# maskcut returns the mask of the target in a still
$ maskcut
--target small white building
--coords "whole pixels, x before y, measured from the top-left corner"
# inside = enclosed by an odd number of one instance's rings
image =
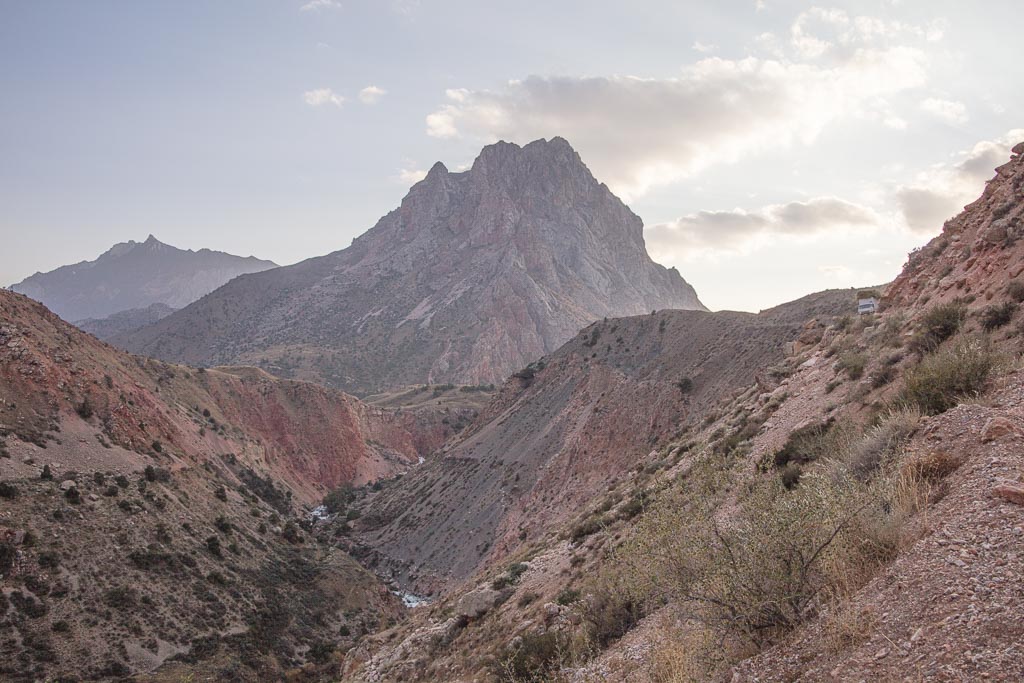
[[[858,315],[872,314],[876,313],[878,308],[878,298],[873,297],[859,299],[858,304]]]

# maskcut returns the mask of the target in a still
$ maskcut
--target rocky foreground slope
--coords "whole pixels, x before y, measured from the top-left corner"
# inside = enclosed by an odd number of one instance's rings
[[[381,480],[409,469],[473,417],[470,405],[413,410],[372,406],[332,389],[273,377],[256,368],[197,369],[131,356],[82,332],[23,295],[0,290],[0,679],[14,681],[53,680],[114,680],[136,672],[205,671],[218,680],[270,680],[299,665],[329,672],[334,649],[402,613],[401,603],[377,579],[341,551],[315,541],[304,529],[307,512],[333,486]]]
[[[1024,148],[1021,143],[981,196],[910,260],[902,275],[886,291],[880,316],[840,317],[787,346],[789,357],[635,460],[635,465],[578,508],[579,515],[554,533],[530,536],[446,591],[403,623],[359,643],[346,657],[347,681],[709,681],[1022,680],[1024,658],[1020,657],[1024,526],[1024,376],[1021,372],[1024,247],[1016,234],[1024,219]]]
[[[414,384],[489,384],[503,381],[510,373],[565,343],[583,327],[603,317],[647,313],[656,309],[703,309],[693,290],[676,271],[654,263],[645,251],[641,220],[592,175],[566,140],[555,138],[520,146],[502,142],[484,148],[469,170],[454,174],[439,163],[409,191],[402,204],[342,251],[234,281],[192,305],[139,332],[114,338],[123,347],[154,357],[203,365],[234,363],[256,365],[278,375],[318,381],[362,395]]]
[[[263,271],[277,266],[273,262],[204,249],[197,251],[180,249],[163,243],[151,235],[142,243],[131,241],[116,244],[93,261],[85,261],[61,267],[46,273],[37,273],[9,288],[41,302],[64,319],[72,322],[88,319],[102,319],[119,312],[146,308],[158,303],[175,309],[183,307],[219,287],[238,275]]]

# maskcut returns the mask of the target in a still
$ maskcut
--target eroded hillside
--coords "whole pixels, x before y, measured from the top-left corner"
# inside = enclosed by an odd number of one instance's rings
[[[514,375],[474,424],[432,462],[413,472],[371,502],[358,525],[358,538],[368,549],[367,561],[415,592],[435,592],[467,577],[486,561],[499,561],[514,549],[567,522],[579,508],[626,475],[658,445],[705,416],[711,407],[756,381],[770,382],[771,366],[783,360],[786,344],[798,338],[809,344],[819,339],[827,321],[854,308],[855,291],[825,292],[757,315],[725,312],[671,311],[595,323],[553,354]]]
[[[839,318],[788,347],[791,355],[667,439],[604,490],[576,508],[580,513],[556,533],[529,538],[394,628],[362,641],[345,662],[350,680],[772,681],[777,680],[1019,680],[1024,674],[1019,656],[1022,559],[1019,548],[1024,519],[1024,465],[1019,446],[1024,436],[1024,381],[1020,372],[1024,259],[1016,233],[1024,207],[1024,143],[975,202],[912,260],[885,294],[881,315]],[[474,438],[473,430],[452,451]]]
[[[401,603],[372,575],[345,554],[307,532],[308,508],[337,484],[358,485],[405,472],[471,418],[469,406],[434,406],[417,411],[371,406],[331,389],[272,377],[254,368],[195,369],[127,355],[85,334],[21,294],[0,291],[0,662],[0,678],[7,680],[112,680],[141,671],[169,681],[200,671],[219,680],[269,680],[305,664],[311,681],[331,674],[335,651],[402,613]]]

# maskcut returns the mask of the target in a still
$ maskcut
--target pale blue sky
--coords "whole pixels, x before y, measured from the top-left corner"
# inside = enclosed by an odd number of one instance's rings
[[[941,219],[980,192],[986,168],[999,162],[1024,125],[1024,55],[1018,33],[1024,14],[1018,2],[741,2],[515,2],[403,0],[249,0],[206,2],[2,0],[0,18],[0,283],[9,284],[40,270],[94,257],[114,243],[153,234],[177,247],[217,249],[289,263],[342,248],[398,204],[415,175],[440,159],[453,170],[469,162],[482,145],[499,137],[521,142],[560,134],[574,145],[597,176],[622,195],[646,223],[651,251],[663,264],[676,265],[710,307],[756,310],[821,288],[881,281],[895,276],[907,251],[941,228]]]

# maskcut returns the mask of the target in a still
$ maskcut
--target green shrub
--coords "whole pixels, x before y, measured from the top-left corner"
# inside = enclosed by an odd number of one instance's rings
[[[783,468],[780,474],[780,478],[783,485],[786,490],[791,490],[798,485],[802,472],[802,467],[798,464],[794,462],[788,462]]]
[[[578,543],[587,537],[601,530],[605,525],[603,518],[596,516],[591,516],[574,526],[570,531],[570,538],[574,543]]]
[[[918,331],[911,343],[911,348],[919,353],[929,353],[933,351],[944,341],[950,338],[959,331],[966,317],[966,307],[964,303],[959,300],[937,305],[928,310],[921,318]]]
[[[804,464],[816,461],[833,453],[837,446],[837,441],[844,437],[845,429],[836,429],[834,420],[830,420],[820,423],[813,423],[792,431],[783,446],[772,455],[772,464],[778,468],[782,468],[791,463]]]
[[[58,553],[54,551],[45,551],[40,553],[37,559],[38,563],[41,568],[52,569],[57,568],[60,563],[60,558]]]
[[[529,568],[528,564],[521,562],[517,562],[509,566],[508,571],[508,575],[513,581],[517,581]]]
[[[0,498],[11,500],[18,497],[18,490],[16,486],[8,482],[0,482]]]
[[[619,575],[605,576],[589,589],[587,597],[583,605],[583,617],[588,641],[600,649],[606,648],[614,641],[628,633],[640,620],[644,615],[641,604],[622,583]]]
[[[907,373],[902,398],[906,404],[917,407],[923,412],[930,415],[941,413],[955,406],[963,399],[978,395],[986,388],[992,372],[997,364],[997,357],[983,338],[965,338],[948,350],[924,358],[917,366]]]
[[[983,310],[981,317],[982,325],[985,330],[990,331],[1006,325],[1011,321],[1018,306],[1016,302],[1005,302],[1003,303],[990,306]]]
[[[355,498],[355,491],[351,484],[344,483],[334,489],[324,496],[322,503],[327,510],[329,514],[344,513],[348,505]]]
[[[104,595],[104,602],[110,607],[121,610],[125,610],[133,608],[137,602],[137,597],[136,592],[132,588],[125,586],[120,586],[108,590]]]
[[[223,555],[219,538],[215,536],[211,536],[206,539],[205,545],[210,554],[217,558],[222,558]]]
[[[574,603],[580,599],[580,590],[569,588],[568,587],[561,590],[556,597],[557,604],[564,606]]]
[[[656,607],[667,599],[677,603],[688,617],[704,626],[721,640],[760,648],[769,644],[813,615],[832,587],[832,572],[843,563],[845,551],[850,547],[852,523],[856,518],[877,514],[856,497],[834,487],[829,478],[806,472],[797,487],[786,493],[779,478],[762,479],[749,492],[727,526],[719,525],[712,502],[691,497],[668,500],[647,518],[636,537],[622,548],[617,558],[644,599]],[[718,485],[709,479],[705,486]]]
[[[525,591],[518,599],[516,604],[520,608],[524,608],[536,601],[540,596],[537,592]]]
[[[871,374],[871,386],[876,389],[887,385],[893,381],[896,378],[897,372],[895,367],[891,365],[883,365]]]
[[[857,380],[862,377],[868,360],[866,355],[862,353],[852,352],[847,352],[842,355],[837,364],[837,369],[846,373],[851,380]]]
[[[1013,280],[1008,283],[1006,287],[1006,295],[1013,301],[1019,303],[1024,302],[1024,282],[1017,280]]]
[[[86,397],[83,401],[76,406],[76,412],[82,419],[87,420],[93,416],[94,410],[88,397]]]
[[[856,478],[866,480],[875,474],[887,460],[894,459],[916,430],[920,419],[920,412],[915,408],[894,410],[884,415],[877,424],[856,440],[846,449],[838,449],[836,458],[843,463]]]
[[[686,376],[677,380],[676,385],[679,390],[682,394],[687,394],[691,392],[694,387],[694,382],[690,377]]]
[[[558,631],[550,630],[542,633],[527,633],[517,639],[500,654],[492,669],[492,673],[501,681],[509,683],[517,683],[529,681],[539,682],[552,680],[562,666],[569,658],[570,643],[567,635]]]
[[[169,471],[160,467],[155,467],[151,465],[147,465],[144,471],[145,480],[149,482],[158,482],[165,483],[171,480],[171,475]]]
[[[0,575],[6,576],[12,567],[17,555],[17,552],[11,543],[4,542],[0,544]]]

